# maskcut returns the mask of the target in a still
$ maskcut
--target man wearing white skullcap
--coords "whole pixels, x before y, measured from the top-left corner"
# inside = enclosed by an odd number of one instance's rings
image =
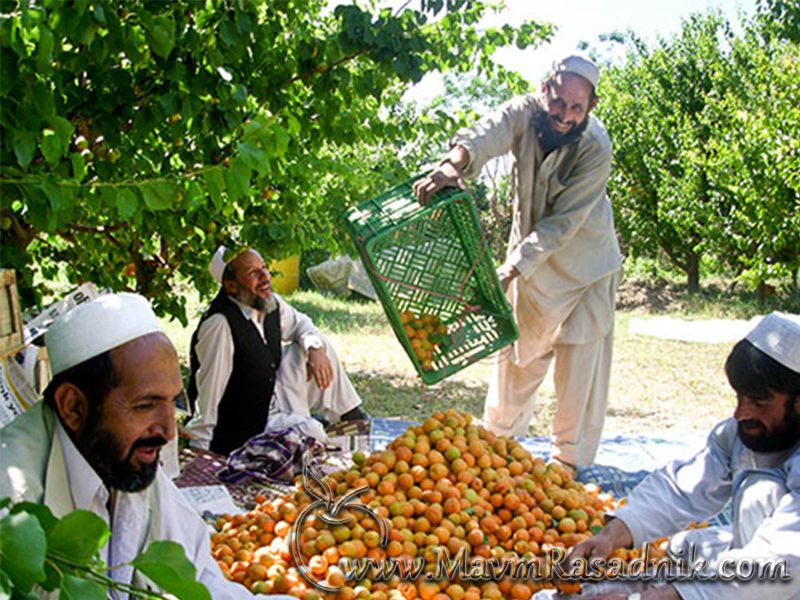
[[[168,540],[179,543],[197,570],[197,576],[215,598],[252,598],[250,591],[225,579],[211,555],[207,527],[159,466],[159,449],[176,436],[174,400],[184,393],[177,354],[146,299],[133,293],[103,295],[72,310],[54,322],[45,338],[54,377],[39,402],[0,431],[0,497],[8,496],[15,502],[28,501],[47,505],[58,518],[77,509],[90,510],[104,519],[112,533],[103,551],[107,565],[126,565],[152,541]],[[109,576],[123,584],[147,585],[129,565],[110,570]]]
[[[326,435],[320,423],[311,416],[311,411],[320,411],[328,421],[365,419],[367,415],[360,409],[361,401],[339,362],[333,349],[307,316],[296,310],[272,291],[270,275],[261,255],[252,248],[230,252],[221,246],[212,257],[209,270],[222,287],[203,315],[192,337],[190,351],[190,376],[187,391],[194,415],[186,426],[193,446],[226,455],[241,446],[250,438],[265,431],[294,427],[304,434],[324,439]]]
[[[618,547],[635,547],[658,537],[672,535],[670,551],[704,571],[701,575],[745,574],[730,581],[681,581],[668,585],[661,583],[638,591],[641,598],[723,599],[728,600],[759,598],[779,599],[800,598],[800,316],[773,313],[764,318],[731,352],[725,364],[727,378],[737,397],[734,416],[716,425],[709,435],[707,446],[691,459],[671,463],[651,474],[629,494],[626,505],[609,514],[614,517],[599,534],[575,546],[571,559],[603,559]],[[730,502],[733,518],[731,526],[683,531],[691,522],[711,519]],[[772,565],[780,579],[746,581],[747,573]],[[623,586],[616,586],[615,593],[626,591]],[[591,586],[583,591],[591,598]]]
[[[599,101],[596,91],[599,78],[598,66],[583,57],[570,56],[556,62],[537,93],[514,98],[469,127],[458,131],[450,141],[450,150],[438,168],[415,184],[415,193],[422,203],[443,186],[464,186],[463,178],[475,178],[490,159],[512,153],[513,218],[505,263],[497,270],[519,325],[519,338],[492,370],[483,419],[494,433],[525,436],[534,413],[535,395],[553,360],[557,405],[553,426],[553,457],[574,467],[593,463],[603,426],[608,395],[613,337],[615,295],[622,261],[614,228],[613,211],[605,191],[611,167],[611,144],[604,128],[591,112]]]

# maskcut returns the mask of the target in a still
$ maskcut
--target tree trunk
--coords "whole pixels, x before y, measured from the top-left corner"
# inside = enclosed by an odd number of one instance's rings
[[[687,284],[689,295],[700,292],[700,258],[698,254],[690,251],[687,256],[686,264]]]
[[[760,281],[757,287],[757,301],[759,306],[763,306],[765,302],[766,298],[766,285],[764,281]]]
[[[800,267],[796,268],[792,273],[791,299],[796,302],[798,299],[798,275],[800,272]]]

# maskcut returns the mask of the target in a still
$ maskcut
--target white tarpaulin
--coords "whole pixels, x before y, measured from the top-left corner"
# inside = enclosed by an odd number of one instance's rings
[[[377,295],[360,260],[354,260],[347,256],[340,256],[335,259],[330,259],[307,269],[307,273],[311,281],[318,289],[332,291],[338,295],[348,295],[351,290],[377,301]]]

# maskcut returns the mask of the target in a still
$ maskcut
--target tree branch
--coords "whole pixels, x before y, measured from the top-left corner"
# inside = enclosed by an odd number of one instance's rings
[[[366,53],[366,49],[346,56],[332,63],[328,68],[328,69],[322,72],[317,71],[320,65],[302,74],[296,75],[285,82],[282,87],[285,88],[287,87],[296,81],[307,79],[317,73],[323,74],[330,72],[333,68],[352,60],[361,55]]]

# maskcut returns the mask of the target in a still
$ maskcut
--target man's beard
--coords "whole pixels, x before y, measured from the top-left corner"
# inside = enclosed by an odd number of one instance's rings
[[[564,134],[560,134],[554,131],[551,127],[549,119],[549,114],[542,108],[538,108],[533,115],[533,119],[539,143],[545,155],[547,155],[554,150],[575,141],[585,130],[588,125],[589,120],[588,115],[581,124]]]
[[[153,447],[158,448],[166,444],[167,440],[159,436],[138,439],[133,445],[124,458],[120,458],[123,454],[123,450],[114,436],[100,426],[99,421],[100,409],[93,409],[97,416],[90,419],[80,436],[77,444],[88,463],[92,466],[107,487],[126,492],[139,492],[148,487],[154,480],[159,463],[158,455],[152,463],[142,463],[139,468],[133,466],[132,460],[135,450],[142,447]]]
[[[274,294],[270,293],[265,299],[255,294],[251,294],[248,292],[241,291],[236,298],[238,301],[260,312],[267,314],[272,313],[278,306]]]
[[[783,422],[778,430],[769,433],[763,424],[755,420],[746,420],[738,422],[738,436],[744,445],[755,452],[779,452],[790,448],[800,441],[800,414],[796,413],[791,403],[787,408],[786,415]],[[749,434],[743,431],[745,426],[758,428],[759,434]]]

